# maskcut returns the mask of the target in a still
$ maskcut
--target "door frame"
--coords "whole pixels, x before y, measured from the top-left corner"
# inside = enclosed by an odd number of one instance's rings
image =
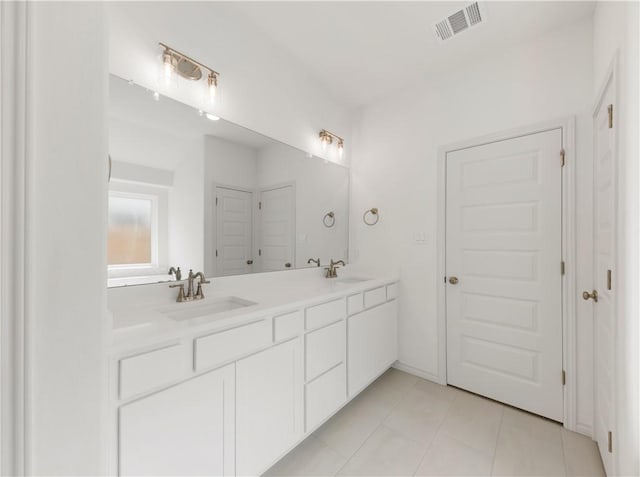
[[[565,152],[565,165],[562,171],[562,209],[561,242],[562,255],[565,266],[565,273],[562,277],[563,359],[563,368],[566,373],[566,381],[563,392],[564,428],[575,431],[577,423],[577,368],[576,343],[577,335],[575,307],[576,303],[576,215],[575,152],[575,116],[566,117],[465,140],[438,147],[437,175],[438,179],[437,204],[437,233],[436,250],[437,254],[436,281],[438,285],[437,295],[438,369],[437,382],[447,385],[446,312],[446,289],[444,279],[446,272],[446,157],[449,152],[557,129],[561,130],[563,148]]]
[[[29,130],[27,112],[27,99],[31,97],[30,83],[27,79],[28,62],[26,45],[28,36],[34,34],[29,28],[29,5],[15,2],[0,2],[0,67],[6,74],[0,76],[0,162],[0,393],[0,475],[28,475],[30,468],[30,445],[31,399],[29,354],[30,336],[26,294],[26,272],[29,256],[25,245],[27,232],[26,175],[30,160],[28,153]]]

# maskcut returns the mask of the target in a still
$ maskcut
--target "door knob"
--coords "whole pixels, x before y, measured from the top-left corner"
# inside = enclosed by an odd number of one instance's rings
[[[453,276],[449,278],[449,283],[453,285],[456,285],[458,282],[459,281],[457,277]]]
[[[584,291],[582,294],[583,299],[586,300],[593,299],[597,304],[598,300],[598,292],[595,290],[593,290],[590,294],[588,291]]]
[[[251,265],[253,264],[253,260],[247,260],[246,263],[247,265]]]

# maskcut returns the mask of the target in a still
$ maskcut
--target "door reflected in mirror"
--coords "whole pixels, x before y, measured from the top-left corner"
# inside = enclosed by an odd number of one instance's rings
[[[224,120],[214,120],[186,105],[165,97],[155,100],[151,91],[111,75],[109,106],[109,150],[112,160],[109,195],[108,262],[109,287],[170,281],[169,267],[180,267],[183,272],[203,270],[207,277],[214,277],[311,267],[317,266],[309,258],[318,259],[324,266],[331,258],[347,260],[348,236],[349,173],[347,168],[306,154],[302,151]],[[327,223],[326,217],[330,212],[333,220]]]

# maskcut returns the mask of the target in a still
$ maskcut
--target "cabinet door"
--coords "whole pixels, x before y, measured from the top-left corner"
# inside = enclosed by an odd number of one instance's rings
[[[236,387],[236,471],[238,476],[258,475],[266,470],[301,437],[303,430],[303,375],[301,339],[297,338],[279,345],[237,362]]]
[[[122,406],[119,411],[119,475],[234,475],[234,364],[224,368],[208,373],[147,397]]]
[[[389,367],[397,358],[397,306],[396,301],[392,301],[348,318],[348,388],[349,396],[353,396]]]

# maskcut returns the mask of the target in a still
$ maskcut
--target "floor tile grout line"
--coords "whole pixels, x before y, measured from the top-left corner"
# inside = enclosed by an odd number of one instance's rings
[[[493,455],[491,468],[490,475],[493,476],[494,474],[494,470],[498,444],[500,441],[500,436],[502,432],[503,428],[504,420],[505,407],[503,405],[500,420],[500,424],[498,429],[498,433],[496,437],[496,443],[495,443]]]
[[[449,402],[449,406],[441,422],[428,445],[427,445],[425,450],[416,469],[412,475],[415,476],[424,461],[428,452],[433,445],[434,442],[438,436],[443,425],[445,421],[449,414],[453,404],[458,398],[459,394],[456,393],[454,398]]]
[[[378,424],[366,437],[361,444],[351,455],[337,472],[333,474],[334,477],[338,475],[364,445],[369,439],[383,424],[386,419],[396,408],[402,400],[403,395],[391,408],[384,416]],[[414,387],[418,383],[417,378],[413,385],[407,387],[406,395],[408,394],[410,389]]]

